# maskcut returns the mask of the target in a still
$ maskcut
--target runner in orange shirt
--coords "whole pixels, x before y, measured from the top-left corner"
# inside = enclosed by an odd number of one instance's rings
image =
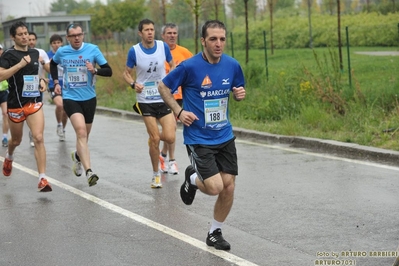
[[[166,23],[162,28],[162,38],[164,42],[168,44],[171,51],[172,56],[176,66],[183,61],[193,56],[191,52],[186,48],[177,44],[178,36],[178,26],[172,23]],[[175,148],[175,143],[171,144],[167,144],[164,141],[160,156],[160,168],[162,172],[177,175],[178,173],[178,169],[174,154]],[[182,96],[181,87],[179,87],[177,93],[174,94],[174,97],[181,107],[183,105],[183,101]],[[168,64],[165,64],[166,73],[168,74],[170,68]],[[169,153],[169,160],[166,158]]]

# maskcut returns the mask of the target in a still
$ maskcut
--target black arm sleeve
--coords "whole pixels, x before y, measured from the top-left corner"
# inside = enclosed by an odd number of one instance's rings
[[[59,76],[58,78],[58,70],[57,65],[59,64],[55,63],[52,59],[50,62],[50,73],[53,80],[58,80]]]
[[[111,77],[112,75],[112,70],[110,66],[109,66],[107,62],[106,64],[100,65],[101,68],[97,70],[97,75],[102,76]]]

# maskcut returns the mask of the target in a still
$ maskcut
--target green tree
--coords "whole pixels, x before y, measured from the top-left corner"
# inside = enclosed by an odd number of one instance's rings
[[[270,16],[270,43],[271,53],[273,56],[274,52],[274,47],[273,40],[274,42],[273,33],[273,16],[275,8],[275,7],[277,0],[269,0],[267,3],[268,8]]]
[[[5,20],[6,21],[15,19],[17,17],[10,15],[8,15]]]
[[[89,1],[87,0],[81,0],[79,3],[79,9],[83,10],[87,10],[91,8],[92,6],[93,8],[93,4]]]
[[[163,24],[163,11],[161,5],[160,0],[148,0],[147,2],[146,0],[147,13],[146,11],[145,17],[147,17],[151,19],[155,24],[155,26],[158,26]]]
[[[87,0],[83,0],[79,3],[79,7],[77,9],[71,10],[70,14],[84,14],[93,13],[95,9],[92,8],[97,4],[93,4],[89,1]]]
[[[206,0],[185,0],[186,3],[190,6],[190,10],[193,15],[194,19],[194,35],[195,49],[195,53],[198,53],[198,49],[199,49],[198,45],[199,31],[198,33],[199,27],[199,19],[202,10],[201,7],[205,1]]]
[[[108,27],[109,25],[108,21],[109,17],[109,7],[105,6],[100,3],[96,3],[92,8],[93,9],[87,10],[92,14],[91,17],[91,30],[94,36],[97,36],[101,35],[106,34],[109,29]]]
[[[205,1],[202,6],[202,19],[204,20],[208,20],[212,19],[223,20],[220,18],[224,15],[223,12],[223,4],[221,0],[208,0],[210,1]]]
[[[245,12],[245,37],[246,45],[245,43],[246,50],[245,48],[246,54],[246,56],[245,63],[248,64],[249,58],[249,35],[248,18],[248,4],[249,0],[244,0]]]
[[[134,29],[143,16],[145,9],[144,4],[144,0],[126,0],[122,2],[120,1],[114,1],[113,3],[106,5],[106,6],[100,3],[95,4],[88,12],[92,14],[91,24],[91,28],[94,35],[100,35],[105,34],[109,31],[119,33],[124,31],[129,28]]]
[[[50,6],[50,11],[53,12],[65,12],[68,14],[72,12],[74,10],[79,8],[80,3],[74,0],[57,0],[56,2],[52,2]]]
[[[337,24],[338,40],[339,58],[340,66],[340,70],[343,71],[343,67],[342,50],[342,45],[341,28],[341,9],[340,11],[341,5],[340,0],[336,0],[337,2]]]
[[[177,24],[188,23],[192,23],[193,18],[190,7],[185,0],[172,0],[171,4],[170,4],[172,8],[168,8],[167,17],[167,21],[170,21]]]
[[[336,9],[337,9],[337,4],[336,0],[321,0],[321,10],[323,13],[327,13],[331,15],[333,15],[334,14]]]
[[[111,12],[111,21],[109,29],[116,32],[120,32],[124,31],[129,28],[134,29],[142,18],[145,11],[146,10],[144,6],[144,0],[125,0],[125,1],[109,5]]]
[[[147,9],[149,14],[145,16],[148,17],[153,21],[154,21],[155,25],[161,25],[166,23],[167,13],[167,0],[147,0],[146,3]]]
[[[295,6],[295,0],[278,0],[275,4],[275,9],[276,11],[281,9],[292,8]]]
[[[233,13],[233,19],[237,17],[245,17],[245,1],[241,0],[232,0],[229,4],[229,6],[231,9]],[[251,1],[249,2],[248,3],[248,14],[253,14],[254,16],[255,17],[257,9],[256,5],[256,1]]]

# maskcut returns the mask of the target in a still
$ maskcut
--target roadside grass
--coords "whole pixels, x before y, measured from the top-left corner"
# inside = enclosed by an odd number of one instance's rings
[[[241,102],[230,101],[231,109],[230,115],[233,126],[284,135],[310,137],[334,140],[394,150],[399,150],[398,134],[399,122],[399,103],[397,97],[399,90],[399,56],[374,56],[355,53],[367,51],[399,51],[393,47],[350,47],[351,87],[349,83],[349,68],[346,48],[342,48],[343,70],[339,69],[338,48],[292,49],[275,50],[272,56],[268,50],[268,77],[266,77],[266,64],[263,50],[250,50],[249,55],[249,63],[245,65],[245,51],[235,51],[234,56],[242,65],[246,79],[247,98]],[[116,47],[112,48],[116,53],[110,54],[107,59],[114,73],[112,78],[99,78],[97,85],[98,105],[130,111],[135,100],[135,94],[123,80],[122,73],[125,67],[127,51],[129,47]]]

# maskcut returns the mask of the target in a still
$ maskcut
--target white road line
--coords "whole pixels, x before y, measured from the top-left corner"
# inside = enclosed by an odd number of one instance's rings
[[[380,168],[397,171],[399,171],[399,167],[392,166],[380,164],[378,163],[368,162],[359,160],[340,157],[324,154],[311,152],[303,151],[298,149],[281,147],[281,146],[265,144],[252,142],[251,141],[241,140],[236,139],[237,144],[238,143],[244,143],[244,144],[260,146],[275,149],[297,153],[313,156],[318,157],[334,160],[336,160],[348,162],[356,164],[365,165]]]
[[[48,176],[46,177],[49,183],[83,198],[116,213],[117,213],[137,222],[157,230],[170,236],[185,242],[195,247],[219,257],[236,265],[243,266],[254,266],[258,265],[239,257],[234,255],[228,252],[217,250],[212,247],[208,247],[205,243],[168,227],[148,219],[144,217],[113,204],[75,188],[59,181]],[[20,164],[13,162],[13,167],[18,169],[37,178],[37,171],[27,168]],[[5,157],[0,157],[3,162]]]
[[[217,250],[209,247],[203,242],[161,224],[155,222],[137,214],[127,210],[94,196],[70,186],[57,180],[47,176],[48,181],[53,185],[70,192],[107,209],[147,226],[187,243],[195,247],[219,257],[225,260],[240,266],[253,266],[258,265],[239,257],[227,252]],[[237,143],[241,143],[265,147],[273,149],[276,149],[318,157],[349,162],[352,163],[399,171],[399,167],[395,167],[391,166],[368,162],[357,160],[344,158],[323,154],[308,152],[297,149],[281,147],[282,146],[264,144],[243,140],[236,140]],[[35,177],[37,177],[37,171],[28,168],[14,162],[13,167],[18,169]],[[0,157],[3,162],[5,157]]]
[[[261,143],[258,143],[251,141],[240,139],[236,139],[236,143],[244,143],[244,144],[260,146],[275,149],[286,151],[303,154],[318,157],[335,160],[343,161],[357,164],[371,166],[390,170],[399,171],[399,167],[392,166],[380,164],[378,163],[368,162],[359,160],[340,157],[324,154],[304,151],[299,149],[290,148],[286,148],[281,146]],[[133,123],[142,124],[142,122],[123,119],[124,118],[117,118],[111,117],[114,119],[132,122]],[[177,131],[181,131],[182,133],[182,128],[177,128]]]

